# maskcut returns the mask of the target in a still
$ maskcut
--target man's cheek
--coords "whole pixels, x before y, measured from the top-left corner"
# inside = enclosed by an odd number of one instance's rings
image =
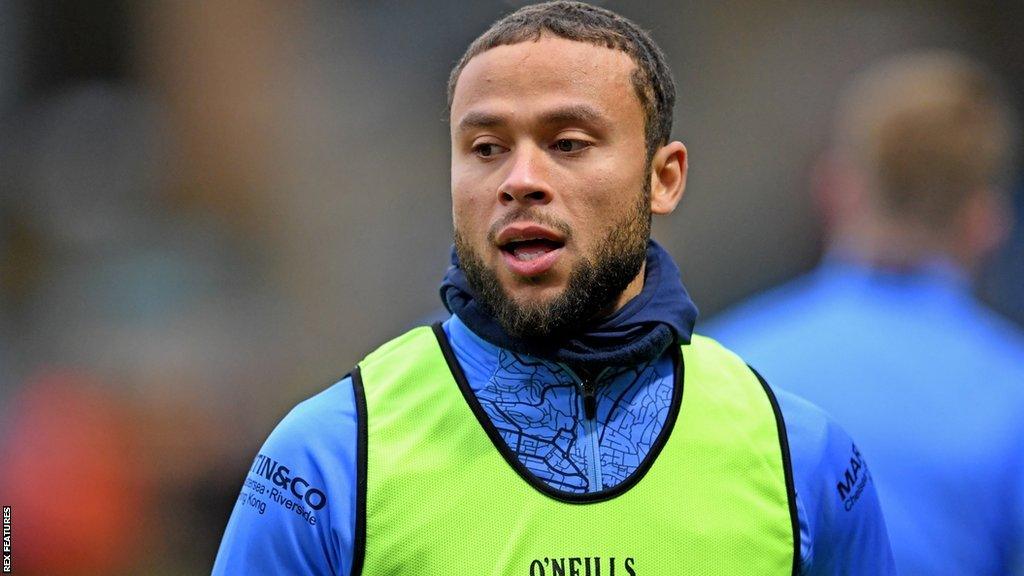
[[[458,209],[453,210],[453,229],[462,237],[464,241],[471,242],[473,237],[473,233],[474,225],[472,216],[464,210]]]

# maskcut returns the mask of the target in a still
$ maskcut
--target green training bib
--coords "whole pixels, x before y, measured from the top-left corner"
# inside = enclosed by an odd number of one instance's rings
[[[630,478],[611,490],[583,497],[562,497],[519,465],[473,397],[441,327],[415,329],[370,353],[353,374],[360,425],[358,459],[359,483],[354,574],[378,575],[513,576],[574,576],[795,575],[799,535],[784,426],[770,389],[737,357],[710,339],[698,336],[681,348],[671,412],[645,463]]]

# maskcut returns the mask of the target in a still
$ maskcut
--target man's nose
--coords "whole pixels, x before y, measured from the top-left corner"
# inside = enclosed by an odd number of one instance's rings
[[[513,153],[512,162],[508,173],[498,190],[499,200],[503,205],[517,202],[530,205],[539,204],[547,204],[552,200],[553,194],[547,179],[547,169],[544,151],[532,145],[519,146]]]

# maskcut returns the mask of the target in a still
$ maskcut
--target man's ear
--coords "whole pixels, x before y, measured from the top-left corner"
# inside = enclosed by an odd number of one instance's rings
[[[678,141],[672,141],[656,151],[651,164],[651,210],[652,214],[667,215],[674,211],[681,199],[685,189],[688,165],[687,160],[687,151],[684,145]]]
[[[982,189],[971,195],[965,203],[960,213],[957,231],[953,243],[963,253],[961,259],[967,267],[976,268],[984,258],[992,253],[1005,241],[1012,227],[1011,220],[1012,207],[1003,192],[991,189]]]

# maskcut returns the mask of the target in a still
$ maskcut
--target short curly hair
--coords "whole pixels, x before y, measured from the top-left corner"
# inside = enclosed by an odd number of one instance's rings
[[[544,34],[575,41],[584,42],[625,52],[636,64],[631,80],[644,113],[645,121],[645,141],[648,159],[652,157],[657,148],[668,143],[672,127],[675,98],[675,85],[664,54],[647,33],[633,22],[611,11],[579,2],[559,0],[523,7],[497,21],[471,44],[450,74],[447,89],[447,102],[450,109],[458,79],[468,62],[476,56],[495,47],[539,40]]]

